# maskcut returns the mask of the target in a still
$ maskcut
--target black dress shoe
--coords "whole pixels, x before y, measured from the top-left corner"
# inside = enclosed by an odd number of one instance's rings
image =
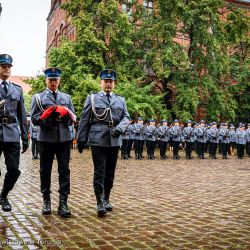
[[[2,210],[6,212],[12,211],[10,210],[12,209],[10,204],[7,198],[2,198],[1,196],[0,201],[0,205],[2,205]]]
[[[60,202],[57,213],[61,215],[61,217],[62,217],[66,218],[71,216],[71,212],[69,208],[68,207],[67,203],[63,203],[61,204]]]
[[[45,200],[43,204],[42,210],[42,214],[47,215],[51,214],[51,202],[46,200]]]
[[[97,205],[97,213],[98,217],[102,217],[105,216],[106,212],[107,214],[107,211],[103,203],[101,203]]]
[[[64,195],[61,195],[60,193],[59,204],[59,205],[57,213],[61,215],[61,217],[69,217],[71,216],[71,212],[69,208],[68,209],[67,200],[68,197]]]
[[[105,207],[106,211],[112,211],[113,207],[109,201],[105,201]]]

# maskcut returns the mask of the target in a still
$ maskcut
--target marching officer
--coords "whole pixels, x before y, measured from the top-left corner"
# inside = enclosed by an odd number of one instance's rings
[[[31,112],[31,119],[33,124],[40,127],[39,128],[37,139],[39,143],[40,159],[40,170],[41,192],[43,196],[43,201],[42,214],[51,214],[51,201],[50,197],[51,189],[51,174],[53,161],[55,154],[58,163],[59,183],[59,202],[58,213],[63,217],[68,217],[72,214],[67,204],[68,196],[70,193],[70,171],[69,167],[70,151],[72,136],[69,128],[76,119],[73,106],[70,95],[69,95],[58,90],[60,83],[61,70],[58,68],[49,68],[44,71],[46,84],[47,88],[42,92],[36,94],[32,97]]]
[[[150,119],[149,121],[149,125],[146,127],[145,132],[146,141],[147,151],[148,159],[154,160],[155,158],[154,154],[156,141],[156,137],[157,133],[155,124],[155,120],[154,119]]]
[[[115,86],[116,76],[116,72],[113,70],[106,70],[100,71],[101,85],[102,90],[98,93],[93,93],[88,96],[85,102],[81,116],[77,137],[79,153],[82,153],[86,143],[87,143],[91,146],[92,156],[94,164],[94,188],[97,204],[97,212],[98,216],[104,216],[107,211],[112,211],[112,206],[109,200],[111,190],[113,185],[118,154],[121,143],[121,139],[120,135],[124,132],[129,124],[129,115],[124,98],[112,92]]]
[[[228,151],[228,149],[230,141],[228,125],[227,123],[222,123],[221,125],[221,129],[219,131],[219,135],[221,138],[221,153],[223,157],[223,159],[228,159],[227,155]]]
[[[206,134],[205,121],[203,120],[201,120],[199,124],[199,126],[196,131],[197,141],[197,150],[198,158],[203,159],[205,159],[204,154],[205,150],[206,138]]]
[[[211,159],[217,159],[216,154],[219,141],[219,130],[217,128],[217,124],[216,122],[212,122],[211,125],[210,130],[209,128],[207,135],[208,133],[209,147],[209,154],[211,157]]]
[[[173,146],[173,159],[179,160],[180,158],[179,153],[178,155],[179,150],[179,146],[182,140],[182,130],[180,126],[179,125],[179,120],[177,119],[176,118],[173,122],[173,126],[171,127],[169,131],[172,138]]]
[[[183,128],[182,135],[184,139],[186,145],[185,146],[186,155],[186,159],[192,159],[192,152],[194,140],[194,136],[193,131],[194,130],[192,126],[192,121],[190,120],[187,121],[187,126]]]
[[[23,92],[20,86],[10,82],[9,79],[11,73],[11,69],[13,60],[11,56],[7,54],[1,54],[0,57],[0,126],[0,156],[3,151],[5,158],[5,162],[7,170],[4,181],[2,189],[0,196],[0,203],[3,211],[11,211],[12,208],[9,202],[7,197],[9,193],[13,188],[18,178],[21,173],[19,169],[20,153],[20,134],[19,129],[20,127],[22,143],[23,148],[21,153],[24,153],[28,148],[28,130],[26,113],[24,105]]]
[[[135,135],[134,141],[135,157],[137,159],[141,159],[143,158],[142,153],[143,153],[144,139],[145,141],[144,128],[145,128],[143,124],[144,121],[142,117],[138,117],[138,119],[137,123],[135,123],[133,127],[134,131],[133,132]]]
[[[170,135],[169,134],[169,129],[170,129],[168,125],[168,121],[164,119],[164,120],[161,121],[161,125],[157,130],[158,137],[160,142],[160,153],[161,159],[166,159],[167,157],[166,153],[167,149],[167,144],[169,140]]]
[[[241,123],[240,123],[236,133],[236,139],[237,151],[238,159],[243,159],[244,155],[244,151],[247,139],[247,138],[245,130],[245,125]]]
[[[31,121],[30,124],[30,136],[32,143],[32,149],[31,147],[32,155],[32,159],[38,159],[39,151],[38,143],[37,139],[38,131],[39,127],[34,125]]]

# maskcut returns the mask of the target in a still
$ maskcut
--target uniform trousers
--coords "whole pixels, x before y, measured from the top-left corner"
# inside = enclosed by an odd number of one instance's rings
[[[122,139],[122,143],[121,150],[122,158],[124,156],[128,156],[129,155],[128,150],[129,143],[129,139]]]
[[[66,196],[70,193],[70,171],[69,166],[70,154],[71,140],[66,142],[39,142],[40,158],[40,174],[41,188],[41,192],[45,195],[51,193],[51,174],[53,161],[55,154],[58,163],[59,183],[59,189],[58,191],[61,195]]]
[[[250,157],[250,142],[247,142],[246,145],[246,152],[249,157]]]
[[[186,142],[186,148],[185,146],[186,156],[191,156],[193,147],[193,142]]]
[[[173,155],[176,156],[178,155],[179,149],[180,141],[174,141],[172,142],[173,144]]]
[[[134,144],[135,154],[137,155],[138,154],[142,154],[143,152],[144,140],[134,140]]]
[[[0,142],[0,155],[1,155],[3,151],[4,154],[6,167],[7,171],[4,180],[3,187],[2,191],[3,191],[2,195],[5,196],[9,193],[8,192],[12,190],[17,180],[21,173],[19,169],[20,155],[20,142]]]
[[[201,142],[197,142],[197,152],[198,156],[204,156],[205,148],[205,143]]]
[[[129,138],[128,147],[128,156],[130,156],[130,152],[131,152],[134,140],[130,139]]]
[[[110,193],[113,186],[115,174],[116,165],[118,156],[119,148],[120,147],[109,147],[91,146],[92,156],[93,161],[94,165],[94,176],[93,181],[94,191],[97,198],[104,194],[105,198],[108,199]]]
[[[210,142],[209,146],[210,144],[209,149],[209,154],[212,156],[216,156],[217,146],[218,148],[218,143]]]
[[[245,145],[243,144],[237,144],[237,155],[239,158],[243,158],[244,157],[244,153]]]
[[[36,138],[31,138],[32,142],[32,154],[33,156],[37,156],[39,152],[38,142]]]
[[[146,147],[147,145],[147,155],[150,156],[150,155],[154,156],[155,147],[155,143],[157,142],[153,141],[147,140]]]
[[[221,143],[221,153],[223,156],[227,156],[229,144],[227,143]]]
[[[160,139],[159,143],[160,151],[160,156],[163,156],[161,157],[166,156],[167,146],[167,141],[161,141]]]

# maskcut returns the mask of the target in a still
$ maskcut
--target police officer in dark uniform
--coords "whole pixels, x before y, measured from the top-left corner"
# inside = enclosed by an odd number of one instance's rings
[[[26,113],[24,105],[23,92],[21,87],[9,81],[9,77],[11,72],[12,62],[13,60],[11,56],[7,54],[1,54],[0,57],[0,155],[4,153],[5,158],[5,162],[7,170],[4,181],[2,190],[0,196],[0,203],[3,211],[11,211],[11,206],[7,198],[8,194],[13,188],[18,178],[21,173],[19,169],[20,151],[20,137],[19,126],[21,131],[21,138],[23,143],[23,147],[22,152],[23,154],[28,148],[28,130]]]
[[[75,119],[73,106],[70,95],[69,95],[58,90],[60,83],[61,70],[58,68],[49,68],[44,71],[46,79],[47,88],[42,92],[34,95],[32,99],[31,114],[32,123],[40,127],[37,139],[39,143],[40,157],[40,169],[41,191],[43,195],[43,203],[42,214],[51,214],[51,202],[50,198],[51,188],[51,174],[53,161],[55,154],[58,162],[59,184],[59,202],[58,213],[63,217],[70,217],[71,212],[67,204],[68,196],[70,192],[70,171],[69,167],[70,151],[72,137],[70,131],[70,127]]]
[[[144,123],[143,125],[144,119],[142,117],[138,117],[138,121],[134,124],[133,129],[134,130],[133,133],[135,134],[134,145],[135,155],[135,159],[142,159],[143,155],[142,157],[144,142],[145,138],[144,131]]]
[[[30,136],[32,143],[32,159],[38,159],[39,151],[38,147],[38,143],[37,139],[38,131],[39,127],[34,125],[31,121],[30,124]]]
[[[192,152],[194,140],[193,130],[194,130],[192,126],[192,121],[190,120],[187,121],[187,126],[183,128],[182,134],[184,138],[185,143],[186,159],[192,159]]]
[[[167,144],[169,140],[170,135],[169,134],[169,129],[170,129],[168,125],[168,121],[164,119],[161,121],[161,125],[158,127],[157,132],[159,140],[160,153],[161,159],[166,159],[167,157],[166,153],[167,149]]]
[[[98,216],[104,216],[107,211],[112,211],[112,206],[109,200],[112,187],[113,187],[116,165],[119,149],[122,143],[120,135],[125,132],[126,129],[129,124],[129,115],[124,98],[112,92],[115,86],[116,75],[116,71],[107,69],[100,72],[101,84],[102,90],[98,93],[93,93],[88,96],[85,102],[81,116],[77,137],[79,153],[82,153],[87,142],[91,146],[92,156],[94,164],[94,179],[93,181],[97,204],[97,212]]]
[[[125,129],[124,134],[123,132],[121,136],[122,140],[121,153],[121,159],[125,159],[127,160],[129,159],[128,155],[129,156],[128,148],[129,142],[129,126],[127,126],[126,131]],[[130,123],[132,122],[130,118]]]
[[[173,159],[178,160],[180,159],[179,152],[179,146],[181,142],[182,138],[182,129],[179,124],[179,120],[177,119],[176,118],[173,122],[173,126],[171,127],[169,131],[172,138],[173,144]]]

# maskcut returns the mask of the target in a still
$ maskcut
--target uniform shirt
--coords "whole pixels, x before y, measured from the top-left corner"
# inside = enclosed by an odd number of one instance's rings
[[[130,140],[134,140],[135,138],[134,128],[134,124],[129,124],[128,130],[129,132],[129,138]]]
[[[197,128],[196,132],[195,130],[197,138],[197,142],[206,143],[207,140],[206,135],[206,128],[204,127],[199,127],[201,128]]]
[[[207,133],[208,135],[208,140],[212,143],[219,143],[219,130],[216,128],[210,128]]]
[[[248,142],[250,142],[250,129],[249,127],[246,131],[247,141]]]
[[[182,132],[183,140],[186,142],[194,142],[194,129],[192,127],[186,126],[188,127],[184,127]]]
[[[228,144],[230,141],[229,134],[229,130],[226,128],[221,128],[219,131],[219,135],[221,139],[221,143],[223,143]]]
[[[31,119],[33,124],[39,126],[40,128],[38,133],[37,140],[43,142],[64,142],[72,140],[72,135],[70,129],[70,124],[64,124],[61,120],[56,121],[49,127],[44,125],[40,118],[42,113],[37,102],[35,95],[32,97],[31,112]],[[55,100],[51,90],[45,89],[42,93],[38,93],[42,106],[44,110],[52,106],[58,105],[67,107],[69,109],[74,113],[74,109],[70,95],[67,94],[58,90],[56,100]],[[72,121],[71,124],[72,126]]]
[[[244,131],[238,130],[236,133],[236,144],[238,144],[245,145],[247,140],[247,138],[246,131],[242,130]]]
[[[145,132],[146,140],[151,141],[156,141],[157,134],[156,127],[154,125],[150,125],[146,127]]]
[[[230,143],[235,143],[236,141],[236,132],[233,128],[233,130],[229,130],[229,139]]]
[[[34,125],[34,123],[33,125],[31,121],[30,123],[30,137],[34,139],[38,139],[37,138],[39,127]]]
[[[131,125],[130,123],[122,134],[121,136],[122,140],[129,140],[129,126]]]
[[[2,103],[0,106],[0,141],[7,142],[20,142],[20,131],[22,140],[28,140],[28,131],[26,111],[24,106],[23,91],[20,86],[10,82],[9,80],[5,81],[8,83],[8,91],[6,95],[2,84],[3,80],[1,78],[0,96],[0,100]]]
[[[170,135],[172,139],[172,141],[181,141],[182,139],[182,130],[180,126],[172,126],[169,131]]]
[[[145,128],[143,124],[141,124],[135,123],[133,127],[133,132],[135,136],[134,137],[135,140],[145,140],[145,136],[144,131]]]
[[[118,138],[112,137],[112,131],[117,128],[118,128],[124,133],[126,129],[129,124],[129,114],[127,110],[126,103],[124,97],[118,95],[113,93],[110,99],[110,103],[109,103],[105,94],[102,90],[98,93],[95,93],[88,95],[83,108],[79,125],[77,136],[77,141],[81,141],[88,142],[89,146],[112,147],[120,147],[122,144],[122,140],[120,135]],[[111,120],[113,125],[110,125]],[[95,114],[93,111],[94,108]]]
[[[169,130],[169,126],[163,125],[161,126],[157,129],[157,134],[160,141],[163,141],[168,142],[170,138]]]

